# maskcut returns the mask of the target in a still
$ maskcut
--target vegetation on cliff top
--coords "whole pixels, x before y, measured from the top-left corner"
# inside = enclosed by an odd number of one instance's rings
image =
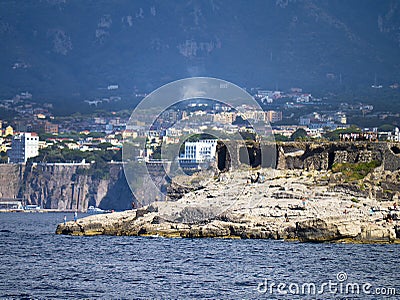
[[[65,163],[80,162],[84,160],[89,163],[91,163],[91,167],[78,169],[76,173],[79,175],[90,175],[94,179],[107,179],[109,176],[109,168],[107,163],[113,161],[122,161],[121,151],[111,150],[106,150],[105,144],[104,147],[98,147],[103,150],[87,151],[73,150],[66,148],[61,149],[55,146],[39,150],[39,156],[29,159],[29,162],[46,163]]]
[[[61,149],[56,146],[45,148],[40,150],[38,156],[30,159],[31,162],[63,163],[74,162],[80,162],[84,160],[88,162],[96,162],[103,161],[107,162],[112,161],[121,161],[121,151],[111,150],[106,149],[108,145],[105,142],[104,146],[100,144],[99,147],[102,150],[86,151],[74,150],[66,148]]]
[[[374,169],[380,165],[381,163],[377,161],[373,161],[369,162],[349,163],[337,163],[333,164],[332,168],[332,172],[335,173],[341,172],[344,176],[344,181],[349,182],[356,181],[362,179],[366,176]]]
[[[338,129],[328,132],[323,135],[323,137],[331,141],[336,141],[340,140],[340,134],[361,133],[361,129],[356,126],[353,125],[348,128],[344,129]]]

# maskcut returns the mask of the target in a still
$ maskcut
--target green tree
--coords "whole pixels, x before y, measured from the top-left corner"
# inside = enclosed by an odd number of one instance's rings
[[[6,152],[0,152],[0,163],[7,163],[8,161],[8,157]]]
[[[301,128],[297,129],[291,136],[290,139],[293,141],[300,139],[303,139],[307,137],[308,136],[307,133],[303,128]]]
[[[106,133],[102,132],[92,132],[88,134],[88,137],[97,138],[102,138],[106,136]]]
[[[254,133],[247,131],[240,131],[239,133],[243,139],[244,140],[255,141],[256,139],[256,135]]]
[[[332,141],[336,141],[340,139],[340,134],[361,133],[361,129],[356,126],[350,126],[349,128],[343,129],[337,129],[333,131],[328,132],[323,135],[323,137],[328,139]]]
[[[111,143],[107,142],[103,143],[101,143],[96,146],[102,150],[106,150],[108,148],[113,146]]]
[[[274,134],[275,141],[280,142],[290,141],[289,140],[289,138],[281,134]]]
[[[384,124],[378,127],[379,132],[380,131],[385,132],[393,131],[395,127],[396,126],[394,126],[390,124]]]

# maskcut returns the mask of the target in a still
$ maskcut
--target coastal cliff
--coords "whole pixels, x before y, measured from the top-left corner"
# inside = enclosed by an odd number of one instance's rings
[[[347,193],[353,197],[367,197],[390,201],[396,201],[400,190],[399,181],[394,172],[400,168],[400,144],[381,142],[374,143],[362,142],[286,142],[273,145],[276,149],[274,162],[268,162],[277,169],[283,171],[294,170],[310,172],[331,172],[332,176],[321,176],[318,180],[330,185],[330,189]],[[92,164],[78,165],[69,165],[45,164],[27,165],[1,164],[0,169],[0,198],[24,198],[26,203],[39,205],[43,208],[84,211],[91,205],[106,209],[122,210],[130,209],[134,198],[126,181],[123,170],[122,164],[107,164],[101,171],[100,177]],[[245,150],[241,145],[232,142],[231,149],[232,153],[228,152],[222,143],[217,147],[217,166],[220,171],[229,173],[232,167],[247,166],[256,168],[269,166],[261,166],[260,155],[260,146],[256,143],[248,143]],[[343,179],[343,173],[338,170],[331,170],[341,166],[361,164],[374,162],[379,166],[376,173],[379,179],[366,177],[362,182]],[[193,190],[202,188],[203,186],[183,187],[173,181],[170,185],[166,186],[167,200],[177,200]],[[243,153],[247,150],[249,159],[243,161]],[[164,180],[166,175],[158,172],[157,176]]]
[[[107,209],[123,210],[131,208],[133,197],[123,173],[122,165],[118,164],[111,164],[106,167],[106,176],[98,176],[90,169],[94,167],[89,164],[30,164],[24,165],[8,164],[4,164],[0,166],[0,198],[23,198],[26,204],[34,204],[46,209],[86,211],[90,205]]]

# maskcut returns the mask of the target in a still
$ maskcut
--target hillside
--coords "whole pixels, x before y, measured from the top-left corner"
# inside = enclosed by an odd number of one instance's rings
[[[315,1],[311,0],[243,1],[163,1],[159,0],[83,1],[65,0],[29,1],[9,1],[0,2],[0,74],[2,81],[0,88],[0,97],[10,97],[22,91],[30,91],[36,100],[49,100],[56,103],[61,103],[71,100],[82,101],[86,98],[115,95],[129,97],[136,91],[150,91],[162,84],[187,76],[208,76],[222,78],[244,86],[278,88],[300,86],[311,91],[339,91],[344,92],[369,88],[376,78],[379,84],[387,85],[400,81],[400,3],[394,0],[372,1]],[[107,91],[107,86],[113,84],[119,85],[118,91]]]

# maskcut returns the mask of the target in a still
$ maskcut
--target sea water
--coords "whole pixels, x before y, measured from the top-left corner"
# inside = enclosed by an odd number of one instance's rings
[[[193,239],[179,239],[105,236],[83,237],[55,235],[57,223],[62,222],[64,214],[54,213],[0,213],[0,298],[21,299],[162,299],[400,299],[400,266],[399,261],[400,245],[313,244],[267,240]],[[68,220],[74,218],[70,213]]]

